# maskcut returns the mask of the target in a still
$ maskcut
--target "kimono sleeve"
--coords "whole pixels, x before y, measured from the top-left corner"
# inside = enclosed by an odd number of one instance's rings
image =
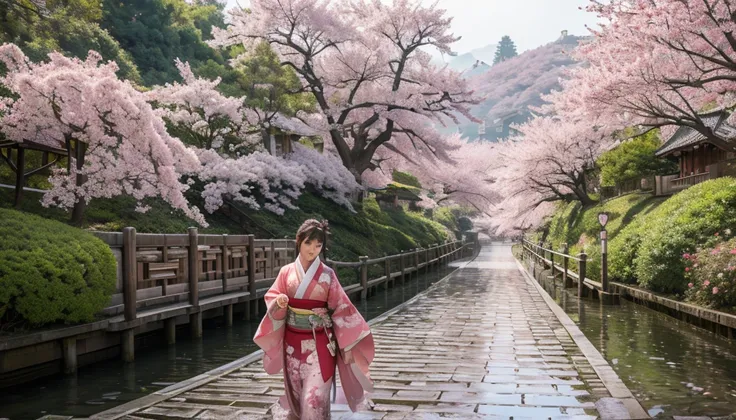
[[[334,271],[330,270],[331,279],[328,297],[328,308],[333,311],[331,316],[334,330],[338,346],[342,351],[348,351],[357,347],[364,339],[369,338],[360,346],[360,352],[369,364],[373,361],[374,347],[370,329],[367,323],[349,298],[340,284]]]
[[[374,358],[375,351],[374,340],[368,325],[351,301],[340,284],[334,271],[330,270],[332,278],[330,284],[328,299],[328,308],[333,311],[332,316],[333,330],[340,350],[337,356],[337,365],[340,380],[345,397],[350,408],[353,412],[357,411],[367,392],[373,392],[373,382],[370,377],[369,367]],[[353,357],[350,363],[345,362],[344,353],[350,351]]]
[[[287,294],[286,279],[288,271],[286,266],[282,267],[274,283],[264,297],[267,309],[265,315],[260,324],[254,337],[254,341],[264,352],[263,362],[265,371],[270,374],[278,373],[283,367],[283,343],[285,327],[285,320],[287,313],[287,309],[279,307],[276,302],[276,298],[281,294]]]

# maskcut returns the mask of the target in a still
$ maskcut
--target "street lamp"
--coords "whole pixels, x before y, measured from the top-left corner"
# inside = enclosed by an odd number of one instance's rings
[[[608,221],[609,217],[608,213],[604,212],[600,212],[598,215],[598,220],[601,226],[600,238],[601,240],[601,280],[603,292],[608,293],[607,260],[607,232],[605,228]]]

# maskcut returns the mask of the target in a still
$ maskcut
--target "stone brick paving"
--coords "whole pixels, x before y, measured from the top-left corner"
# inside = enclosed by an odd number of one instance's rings
[[[510,245],[485,246],[477,259],[469,263],[410,304],[371,327],[376,340],[376,356],[371,373],[376,385],[365,411],[354,414],[343,404],[333,404],[333,419],[471,418],[592,419],[598,417],[595,401],[610,396],[605,386],[533,284],[525,280],[510,252]],[[271,418],[279,395],[283,393],[282,376],[264,374],[261,362],[254,362],[218,377],[207,383],[126,415],[125,419],[180,418]]]

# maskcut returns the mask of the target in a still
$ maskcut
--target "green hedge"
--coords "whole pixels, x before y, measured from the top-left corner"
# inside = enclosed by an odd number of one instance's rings
[[[649,194],[643,193],[634,193],[610,200],[604,203],[583,209],[579,202],[570,203],[561,205],[549,223],[549,233],[545,241],[556,249],[560,249],[560,243],[568,243],[570,255],[577,255],[584,250],[588,256],[588,261],[586,277],[595,280],[600,280],[600,263],[601,253],[599,236],[601,227],[598,221],[598,213],[605,210],[609,215],[609,220],[606,227],[609,238],[609,277],[614,268],[610,267],[613,260],[618,258],[620,252],[629,252],[628,247],[621,250],[614,250],[617,236],[625,235],[627,226],[638,221],[646,214],[650,212],[665,200],[660,197],[653,197]],[[577,272],[577,263],[573,263],[571,268]],[[627,267],[620,264],[616,267]]]
[[[650,213],[628,226],[617,237],[612,240],[610,252],[613,257],[610,264],[612,276],[618,280],[630,281],[635,277],[641,286],[655,291],[674,294],[682,294],[687,288],[687,282],[684,275],[684,261],[682,257],[683,253],[695,253],[698,247],[707,246],[712,242],[715,233],[736,226],[736,178],[722,178],[702,183],[676,194]]]
[[[0,325],[22,321],[35,326],[56,322],[73,323],[93,320],[95,315],[108,304],[116,283],[116,262],[109,247],[91,234],[55,221],[8,209],[0,209],[0,259]]]

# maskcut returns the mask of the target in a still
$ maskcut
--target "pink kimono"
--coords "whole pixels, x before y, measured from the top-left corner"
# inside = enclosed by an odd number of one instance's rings
[[[343,290],[334,271],[320,262],[318,257],[305,273],[299,260],[282,268],[273,285],[265,296],[267,311],[253,340],[264,352],[263,364],[266,373],[275,374],[284,368],[285,394],[280,401],[282,407],[289,410],[291,416],[303,420],[330,418],[330,393],[336,366],[340,377],[341,389],[350,408],[354,413],[364,398],[365,392],[372,392],[373,384],[369,374],[369,366],[374,357],[374,343],[369,327]],[[289,297],[289,308],[279,308],[275,300],[282,293]],[[346,352],[350,352],[352,360],[347,364],[344,359]]]

